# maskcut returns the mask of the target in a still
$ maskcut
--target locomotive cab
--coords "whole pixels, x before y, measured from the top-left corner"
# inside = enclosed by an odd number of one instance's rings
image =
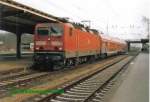
[[[46,63],[46,66],[48,62],[49,63],[51,64],[55,62],[58,63],[55,61],[59,61],[63,59],[63,49],[64,51],[63,42],[63,25],[60,23],[40,23],[42,24],[37,24],[35,28],[34,43],[34,62],[37,64],[35,65],[40,64],[38,65],[45,63]]]

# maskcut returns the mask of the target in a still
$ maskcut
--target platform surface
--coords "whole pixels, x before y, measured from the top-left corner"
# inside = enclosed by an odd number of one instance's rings
[[[147,53],[140,53],[137,57],[131,64],[129,67],[130,68],[131,68],[125,79],[121,84],[120,86],[114,94],[112,98],[111,98],[109,102],[149,102],[149,54]]]
[[[20,59],[18,59],[14,56],[0,56],[0,73],[2,71],[6,71],[10,70],[15,69],[25,68],[31,65],[32,63],[32,56],[24,56]]]

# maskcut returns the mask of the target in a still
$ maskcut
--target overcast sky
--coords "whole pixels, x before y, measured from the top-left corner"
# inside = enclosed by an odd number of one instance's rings
[[[16,1],[40,10],[47,13],[60,17],[68,17],[72,20],[76,22],[79,22],[83,20],[91,20],[92,24],[91,23],[92,28],[94,28],[98,29],[102,31],[106,34],[117,37],[125,39],[130,39],[137,38],[135,39],[141,38],[146,36],[146,28],[146,24],[142,23],[142,16],[146,16],[146,17],[150,18],[149,14],[150,6],[150,0],[14,0]],[[108,27],[108,32],[107,29],[107,25]]]

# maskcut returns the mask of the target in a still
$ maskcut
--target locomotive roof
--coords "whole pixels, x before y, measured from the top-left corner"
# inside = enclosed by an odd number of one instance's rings
[[[90,29],[90,28],[83,25],[84,24],[76,23],[69,23],[67,22],[66,24],[71,27],[82,30],[82,31],[89,32],[92,34],[99,34],[98,30],[94,29]]]

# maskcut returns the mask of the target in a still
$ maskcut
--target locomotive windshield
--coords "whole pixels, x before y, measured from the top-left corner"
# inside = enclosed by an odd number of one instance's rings
[[[45,36],[49,34],[49,32],[48,28],[41,27],[37,29],[37,31],[38,35],[42,35]]]
[[[50,28],[50,35],[59,36],[63,34],[63,27],[59,24],[55,23],[57,24],[53,23],[51,23]]]
[[[50,25],[42,27],[38,27],[37,30],[37,34],[43,36],[61,36],[63,33],[63,29],[62,25],[61,25],[57,23],[50,23]]]

